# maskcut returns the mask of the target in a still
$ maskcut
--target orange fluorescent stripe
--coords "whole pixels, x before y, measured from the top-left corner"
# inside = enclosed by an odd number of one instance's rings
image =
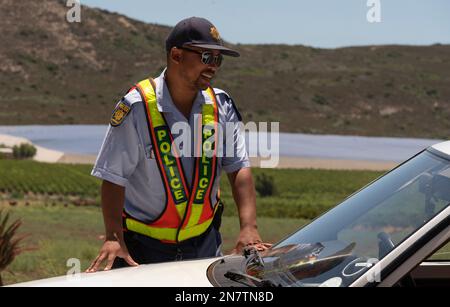
[[[206,199],[201,217],[200,216],[200,221],[207,219],[210,213],[208,209],[209,208],[211,209],[209,210],[214,210],[212,205],[211,202],[211,192],[213,185],[214,180],[216,173],[217,152],[218,144],[217,145],[218,139],[218,121],[219,123],[218,114],[218,106],[215,95],[210,93],[211,98],[212,97],[214,104],[214,127],[215,131],[214,142],[215,142],[212,163],[213,161],[211,179],[209,183],[209,186],[206,193]],[[213,92],[212,88],[211,91]]]
[[[158,161],[158,165],[160,168],[163,179],[165,184],[166,194],[166,201],[167,203],[166,208],[166,212],[156,221],[152,224],[156,226],[161,225],[161,226],[165,225],[166,219],[163,218],[169,209],[173,213],[172,207],[176,210],[176,209],[172,195],[168,189],[166,188],[170,187],[168,181],[161,158],[155,133],[151,118],[150,111],[148,107],[148,102],[146,97],[145,92],[140,84],[137,84],[140,90],[143,94],[144,104],[146,108],[147,117],[149,118],[150,128],[150,134],[152,138],[152,143],[157,145],[153,146],[154,150],[156,156]],[[177,224],[179,224],[181,220],[178,216],[178,213],[174,214],[177,218]]]
[[[173,159],[164,155],[165,165],[159,145],[163,144],[167,144],[168,140],[158,140],[152,118],[155,118],[154,112],[159,112],[153,104],[157,102],[152,99],[152,106],[149,106],[149,102],[147,98],[146,91],[151,90],[155,91],[154,81],[150,78],[151,88],[142,88],[148,86],[147,80],[141,81],[137,86],[143,97],[146,110],[150,133],[156,158],[158,163],[158,167],[162,175],[164,186],[166,193],[166,209],[157,220],[146,226],[153,227],[152,231],[145,229],[145,224],[139,226],[141,231],[149,234],[153,233],[156,236],[165,240],[173,235],[174,230],[178,229],[182,223],[180,233],[179,231],[180,241],[192,236],[185,231],[204,232],[212,219],[215,212],[210,199],[213,184],[216,174],[218,131],[218,106],[214,92],[211,87],[207,89],[206,93],[213,102],[214,118],[214,130],[215,128],[213,156],[211,158],[207,158],[202,150],[204,143],[203,121],[210,123],[212,114],[210,106],[207,111],[202,110],[202,116],[208,115],[208,120],[202,119],[198,124],[200,127],[199,132],[201,141],[197,142],[195,163],[196,167],[191,189],[188,189],[186,177],[183,170],[180,156],[177,150],[173,145],[173,136],[170,132],[169,128],[162,114],[161,115],[163,123],[158,115],[155,120],[159,123],[157,127],[166,130],[158,130],[162,133],[165,131],[164,138],[168,135],[171,143],[168,145],[172,151],[179,175],[176,174],[173,163]],[[177,207],[173,193],[178,192],[184,193],[187,198],[187,202],[181,203],[178,206],[185,206],[184,211],[184,217],[180,217],[181,212],[181,207]],[[192,216],[195,197],[198,192],[203,201],[200,209],[197,204],[195,218]],[[176,191],[172,191],[167,172],[170,172],[172,182],[176,183]],[[179,190],[180,186],[180,178],[184,191]],[[200,177],[202,177],[201,189],[199,191]],[[210,176],[208,176],[209,167],[212,167]],[[170,238],[167,242],[173,242]],[[170,169],[165,167],[170,165]],[[205,169],[200,169],[203,165]],[[178,238],[174,237],[175,242]]]

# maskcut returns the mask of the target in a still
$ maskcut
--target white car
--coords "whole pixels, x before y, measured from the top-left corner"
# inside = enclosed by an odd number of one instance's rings
[[[438,144],[426,149],[352,195],[335,207],[263,253],[247,250],[244,255],[147,265],[104,272],[66,276],[18,284],[14,286],[187,286],[191,287],[218,286],[264,286],[333,287],[450,286],[450,260],[431,261],[427,259],[447,244],[450,238],[450,141]],[[442,251],[441,259],[448,259],[449,249]]]

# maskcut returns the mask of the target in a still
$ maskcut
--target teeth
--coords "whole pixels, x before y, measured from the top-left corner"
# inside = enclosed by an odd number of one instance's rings
[[[206,78],[210,79],[214,76],[203,73],[202,76],[206,77]]]

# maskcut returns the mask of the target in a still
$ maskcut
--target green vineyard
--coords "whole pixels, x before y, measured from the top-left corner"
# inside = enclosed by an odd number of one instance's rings
[[[75,196],[95,197],[99,195],[100,181],[90,175],[92,167],[88,165],[73,165],[57,164],[39,163],[32,161],[0,160],[0,192],[5,193],[14,194],[21,193],[25,194],[30,192],[36,194]]]
[[[311,219],[329,209],[360,188],[380,175],[380,172],[364,171],[340,171],[297,169],[299,170],[261,169],[255,168],[253,171],[256,182],[262,173],[272,178],[276,194],[264,197],[258,194],[257,201],[258,216],[278,218],[285,217]],[[3,199],[21,199],[25,194],[30,200],[30,194],[47,196],[64,196],[64,203],[75,203],[66,199],[71,197],[85,200],[90,199],[89,203],[99,205],[101,180],[90,175],[93,166],[87,165],[50,164],[30,161],[0,160],[0,194],[4,194]],[[224,215],[229,216],[237,216],[237,211],[226,175],[224,173],[221,179],[221,198],[225,205]],[[44,202],[50,201],[44,197]]]
[[[328,210],[350,195],[378,177],[383,174],[382,172],[366,171],[317,170],[313,169],[263,169],[255,168],[252,170],[256,182],[262,173],[273,178],[273,183],[277,192],[273,195],[265,197],[258,195],[257,200],[257,212],[259,216],[278,218],[288,217],[292,218],[311,219]],[[224,214],[228,216],[237,215],[237,211],[231,192],[226,176],[221,177],[221,197],[226,206]]]

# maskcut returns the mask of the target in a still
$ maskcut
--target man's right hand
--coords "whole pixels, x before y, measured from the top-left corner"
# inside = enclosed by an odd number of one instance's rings
[[[111,269],[116,258],[117,257],[123,258],[129,265],[134,266],[138,265],[131,257],[125,244],[123,236],[122,221],[122,214],[125,197],[125,188],[110,182],[104,180],[102,184],[102,207],[105,226],[105,241],[97,257],[86,271],[88,273],[97,272],[104,261],[107,260],[107,265],[103,270],[107,271]]]
[[[119,240],[106,240],[103,245],[99,253],[99,254],[86,271],[88,273],[97,272],[102,264],[106,260],[108,265],[102,270],[106,271],[111,270],[115,259],[117,257],[123,258],[130,266],[138,266],[138,264],[133,260],[128,251],[124,242]]]

